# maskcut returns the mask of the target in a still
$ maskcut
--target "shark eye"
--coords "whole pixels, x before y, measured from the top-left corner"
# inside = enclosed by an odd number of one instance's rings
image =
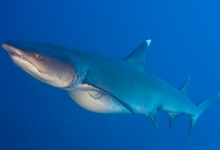
[[[35,54],[35,57],[38,59],[42,59],[42,56],[39,54]]]

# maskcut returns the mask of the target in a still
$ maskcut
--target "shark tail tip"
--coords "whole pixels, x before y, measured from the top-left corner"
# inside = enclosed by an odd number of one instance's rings
[[[197,104],[199,110],[198,114],[195,115],[190,117],[191,119],[189,132],[188,137],[188,139],[190,139],[193,128],[198,118],[205,109],[214,101],[220,96],[220,93],[217,94],[209,98],[204,100]]]

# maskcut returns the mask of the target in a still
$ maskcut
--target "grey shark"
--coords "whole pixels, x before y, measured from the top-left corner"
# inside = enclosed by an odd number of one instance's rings
[[[206,108],[212,102],[219,96],[219,93],[197,104],[192,103],[187,96],[187,90],[190,78],[186,82],[181,88],[177,89],[173,87],[161,79],[146,71],[145,64],[145,53],[151,42],[151,40],[146,40],[128,56],[124,58],[117,58],[109,57],[87,51],[67,47],[44,43],[20,41],[7,41],[2,44],[3,47],[8,53],[14,63],[23,70],[37,79],[52,86],[65,90],[76,103],[87,110],[98,113],[112,113],[135,114],[143,114],[148,116],[152,121],[156,129],[158,129],[158,120],[159,116],[158,111],[166,111],[170,116],[170,128],[171,128],[175,119],[182,114],[186,114],[190,116],[191,120],[188,137],[190,138],[193,127],[199,116]]]

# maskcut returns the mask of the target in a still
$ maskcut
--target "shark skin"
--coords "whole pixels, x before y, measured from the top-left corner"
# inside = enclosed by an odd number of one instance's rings
[[[14,63],[23,70],[37,79],[52,86],[65,90],[76,103],[87,110],[98,113],[143,114],[149,116],[157,130],[159,117],[158,110],[166,111],[170,116],[170,129],[177,117],[183,114],[189,115],[191,119],[190,127],[188,136],[190,140],[193,127],[196,121],[200,115],[207,107],[212,102],[219,96],[219,93],[197,104],[192,103],[187,96],[187,91],[190,79],[179,89],[173,87],[161,79],[146,71],[145,62],[145,53],[151,42],[151,40],[146,40],[128,56],[124,58],[116,58],[105,56],[95,53],[67,47],[44,43],[20,41],[7,41],[2,44],[3,47],[8,53]]]

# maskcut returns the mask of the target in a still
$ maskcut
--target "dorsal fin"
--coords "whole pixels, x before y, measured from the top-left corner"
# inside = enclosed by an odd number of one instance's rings
[[[183,86],[178,89],[181,91],[183,91],[181,92],[187,96],[188,87],[189,85],[190,77],[189,77]]]
[[[125,60],[130,62],[134,64],[139,66],[145,70],[145,53],[151,42],[150,38],[149,40],[147,40],[144,42],[132,52],[129,56],[125,57]]]

